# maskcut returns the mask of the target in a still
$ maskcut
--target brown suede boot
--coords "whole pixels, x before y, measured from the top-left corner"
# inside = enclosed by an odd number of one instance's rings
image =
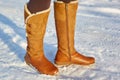
[[[59,1],[55,2],[54,3],[54,11],[55,17],[56,29],[58,40],[58,49],[57,54],[55,59],[55,63],[59,65],[75,64],[83,65],[87,65],[92,64],[96,61],[95,60],[93,57],[89,57],[82,55],[75,50],[74,45],[74,36],[75,30],[76,14],[78,5],[78,1],[71,1],[70,3],[66,3]]]
[[[46,28],[47,21],[50,9],[47,9],[43,11],[38,12],[35,14],[31,14],[27,7],[27,5],[25,5],[24,13],[25,17],[26,30],[27,36],[27,52],[25,56],[25,60],[28,65],[32,65],[33,67],[37,69],[38,72],[45,74],[52,75],[56,75],[56,74],[58,71],[57,67],[56,67],[49,61],[48,61],[44,55],[43,46],[43,40]]]

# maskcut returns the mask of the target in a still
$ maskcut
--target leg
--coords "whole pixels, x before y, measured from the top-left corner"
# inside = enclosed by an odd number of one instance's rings
[[[36,12],[45,10],[49,8],[51,0],[30,0],[27,5],[29,10],[30,10],[31,13],[36,13]]]
[[[44,7],[39,7],[36,9],[35,10],[33,5],[33,8],[30,4],[28,8],[26,3],[24,11],[25,18],[26,30],[27,37],[26,35],[27,39],[27,48],[25,58],[25,60],[28,65],[32,65],[33,67],[37,69],[37,71],[43,74],[53,75],[57,75],[56,74],[58,71],[57,67],[55,66],[45,57],[44,52],[44,46],[43,48],[44,42],[43,44],[44,36],[45,32],[48,18],[50,10],[48,6]],[[37,13],[35,12],[40,12],[37,14],[31,14],[33,13]],[[39,0],[35,0],[33,1],[37,1]],[[42,1],[44,0],[40,0],[38,1]]]
[[[55,22],[57,35],[58,41],[58,49],[57,54],[55,59],[55,63],[59,65],[73,64],[86,65],[92,64],[96,61],[95,60],[93,57],[89,57],[85,56],[80,53],[77,52],[74,47],[74,36],[75,30],[76,16],[78,4],[78,1],[76,0],[77,1],[72,1],[69,3],[65,3],[61,1],[62,2],[58,1],[54,2],[54,6]]]

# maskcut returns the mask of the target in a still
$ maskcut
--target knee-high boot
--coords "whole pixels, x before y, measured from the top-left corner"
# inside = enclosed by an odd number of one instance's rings
[[[43,74],[54,75],[58,72],[57,66],[56,68],[51,62],[47,60],[44,54],[43,47],[43,40],[46,28],[47,21],[50,9],[48,9],[41,11],[38,12],[33,14],[28,10],[27,5],[25,5],[24,13],[25,17],[26,30],[27,40],[27,52],[25,56],[25,60],[28,65],[32,65],[33,67],[37,69],[37,71]]]
[[[81,54],[76,51],[74,47],[74,35],[75,31],[76,15],[78,5],[78,1],[72,1],[69,3],[65,3],[61,1],[57,1],[55,2],[54,3],[54,8],[55,22],[57,35],[58,41],[58,49],[55,60],[55,63],[59,65],[73,64],[86,65],[93,64],[95,61],[96,60],[92,57],[88,57]]]

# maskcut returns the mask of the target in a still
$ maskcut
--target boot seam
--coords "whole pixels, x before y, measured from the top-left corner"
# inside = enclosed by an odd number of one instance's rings
[[[67,38],[68,50],[69,57],[70,59],[69,59],[71,63],[71,60],[71,56],[70,51],[69,38],[69,31],[68,18],[68,4],[66,2],[65,7],[66,19],[66,27],[67,29],[66,30]]]

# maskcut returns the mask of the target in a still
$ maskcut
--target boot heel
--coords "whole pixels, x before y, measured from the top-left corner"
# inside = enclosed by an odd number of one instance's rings
[[[27,65],[31,65],[30,62],[28,55],[27,53],[24,58],[25,61]]]
[[[25,59],[25,63],[28,65],[32,65],[27,61]]]
[[[24,58],[25,60],[25,62],[29,67],[37,72],[39,72],[30,62],[29,55],[27,53]]]

